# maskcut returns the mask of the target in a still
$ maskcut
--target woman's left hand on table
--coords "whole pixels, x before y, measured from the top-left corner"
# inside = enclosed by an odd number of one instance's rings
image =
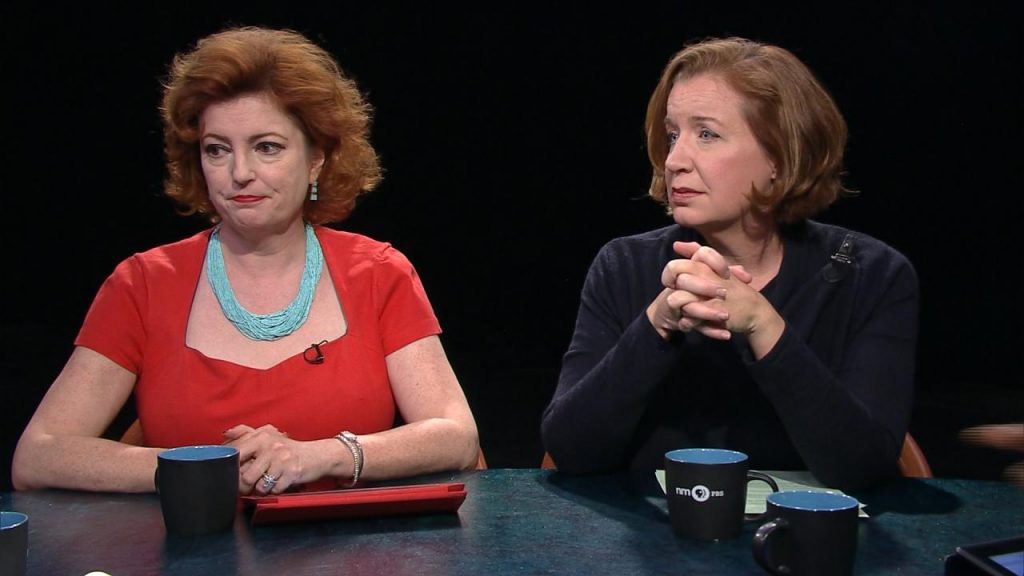
[[[272,425],[268,424],[255,428],[245,425],[239,425],[224,431],[225,443],[238,449],[240,466],[239,481],[240,493],[244,495],[254,494],[280,493],[292,486],[318,479],[322,475],[318,470],[320,459],[312,443],[290,439],[286,433],[280,431]]]

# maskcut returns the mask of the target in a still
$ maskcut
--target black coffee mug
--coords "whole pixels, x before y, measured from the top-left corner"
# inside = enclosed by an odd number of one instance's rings
[[[722,449],[694,448],[669,451],[665,456],[666,493],[673,532],[679,537],[701,540],[719,540],[733,538],[739,535],[746,517],[744,513],[746,502],[747,485],[750,481],[757,480],[767,483],[775,493],[779,490],[776,483],[769,475],[748,470],[748,456],[740,452]],[[746,518],[750,520],[761,519],[764,515],[757,515]]]
[[[753,557],[770,574],[798,576],[849,576],[853,571],[856,553],[859,503],[855,498],[837,492],[796,490],[777,492],[768,496],[766,518],[773,518],[758,529],[753,539]]]
[[[28,516],[22,513],[6,511],[0,513],[0,576],[23,576],[26,572],[26,568],[28,541]]]
[[[213,533],[228,529],[233,525],[238,505],[239,461],[238,450],[230,446],[210,445],[206,446],[193,446],[170,449],[159,454],[156,475],[156,486],[159,493],[164,521],[168,534],[191,536]]]

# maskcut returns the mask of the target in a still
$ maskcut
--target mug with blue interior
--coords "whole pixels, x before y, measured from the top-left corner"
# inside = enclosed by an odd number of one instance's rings
[[[769,573],[797,576],[847,576],[853,573],[857,543],[859,502],[853,497],[834,491],[793,490],[773,493],[768,496],[766,517],[771,519],[758,529],[752,541],[754,560]]]
[[[21,576],[25,574],[26,570],[28,543],[28,516],[20,512],[2,511],[0,515],[0,576]]]
[[[778,486],[770,476],[748,469],[748,458],[746,454],[732,450],[708,448],[690,448],[668,451],[664,457],[666,492],[671,524],[674,532],[678,537],[702,540],[719,540],[733,538],[739,535],[745,519],[759,519],[763,516],[746,518],[744,514],[748,482],[756,480],[767,483],[773,491],[778,491]]]
[[[177,447],[159,453],[155,481],[159,493],[164,521],[168,534],[192,536],[218,532],[229,528],[233,525],[238,505],[239,455],[236,448],[219,445]]]

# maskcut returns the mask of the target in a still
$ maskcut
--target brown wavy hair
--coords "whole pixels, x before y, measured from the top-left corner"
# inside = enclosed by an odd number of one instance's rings
[[[704,74],[711,74],[721,78],[742,97],[744,117],[757,141],[776,167],[776,179],[766,191],[754,190],[751,199],[755,205],[772,213],[779,224],[790,224],[810,217],[829,206],[841,193],[850,192],[842,186],[843,156],[847,138],[847,126],[832,97],[803,63],[787,50],[742,38],[707,39],[684,48],[669,61],[649,101],[645,123],[648,157],[654,170],[649,195],[661,202],[666,202],[665,163],[668,152],[668,143],[664,131],[668,95],[675,83]]]
[[[297,32],[253,27],[241,27],[226,30],[201,39],[193,50],[175,57],[165,84],[161,110],[164,123],[164,140],[168,178],[165,184],[165,193],[179,203],[183,214],[201,214],[215,222],[220,220],[210,201],[200,159],[199,124],[202,113],[209,105],[251,93],[267,93],[282,109],[296,120],[310,143],[324,151],[325,161],[318,179],[318,200],[304,202],[303,216],[306,221],[319,224],[344,220],[354,208],[357,196],[374,188],[382,178],[379,160],[369,141],[369,131],[372,111],[352,80],[346,77],[330,54]]]

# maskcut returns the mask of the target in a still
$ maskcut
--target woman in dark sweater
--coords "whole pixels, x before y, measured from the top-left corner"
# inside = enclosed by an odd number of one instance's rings
[[[783,49],[737,38],[708,40],[688,47],[671,59],[649,103],[646,124],[648,150],[654,173],[650,195],[665,204],[675,224],[644,234],[613,240],[596,257],[585,281],[573,339],[564,358],[557,390],[542,419],[544,445],[563,472],[582,473],[629,468],[651,470],[661,467],[664,452],[683,447],[724,447],[748,453],[751,467],[765,469],[809,469],[823,484],[845,489],[866,488],[895,473],[912,403],[918,306],[917,276],[904,255],[870,236],[808,220],[839,197],[846,124],[830,96],[798,58]]]

